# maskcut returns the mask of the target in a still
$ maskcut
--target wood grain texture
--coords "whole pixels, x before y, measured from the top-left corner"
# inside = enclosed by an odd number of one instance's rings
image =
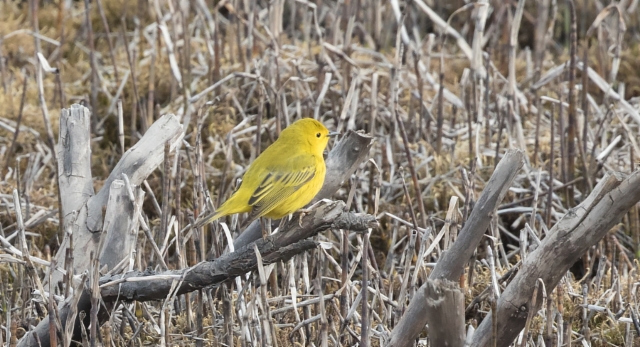
[[[465,339],[465,332],[464,295],[456,282],[436,279],[428,279],[426,283],[426,297],[428,333],[432,346],[454,347],[463,346]]]

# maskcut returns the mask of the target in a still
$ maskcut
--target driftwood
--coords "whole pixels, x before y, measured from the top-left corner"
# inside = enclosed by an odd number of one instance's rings
[[[369,151],[373,143],[373,137],[359,132],[347,131],[344,136],[340,139],[329,153],[325,161],[327,171],[322,189],[316,196],[311,204],[322,199],[328,198],[336,192],[341,186],[343,181],[347,180],[363,162],[369,158]],[[234,248],[239,248],[252,242],[261,237],[262,233],[259,220],[255,220],[234,240]]]
[[[464,268],[483,236],[489,225],[493,212],[506,193],[517,172],[523,164],[524,151],[516,150],[509,150],[498,164],[460,233],[458,238],[449,250],[443,252],[430,276],[431,279],[443,279],[456,282],[464,272]],[[391,334],[388,346],[404,346],[411,345],[411,341],[416,339],[427,323],[427,312],[428,308],[425,304],[428,297],[428,281],[417,290],[402,318],[393,330]]]
[[[535,284],[539,279],[543,282],[547,296],[551,293],[572,265],[592,246],[601,240],[640,199],[640,170],[637,170],[624,179],[622,174],[605,175],[585,201],[568,212],[550,231],[540,246],[526,257],[521,268],[497,301],[497,346],[508,346],[524,327],[529,311],[538,312],[542,303],[542,290],[538,290],[536,301],[532,300]],[[472,346],[490,346],[492,338],[492,316],[490,313],[482,322],[473,336]],[[537,303],[533,307],[532,302]]]
[[[102,300],[106,303],[115,302],[119,300],[131,300],[144,301],[164,299],[168,296],[175,281],[178,285],[175,294],[183,294],[224,282],[235,277],[257,269],[257,262],[253,243],[238,250],[211,261],[202,262],[188,269],[164,272],[159,274],[134,272],[123,275],[113,275],[105,276],[100,279]],[[316,242],[307,239],[329,228],[349,229],[356,231],[364,231],[377,225],[375,217],[368,215],[343,212],[345,203],[338,201],[320,207],[300,219],[295,217],[286,224],[282,232],[254,242],[262,257],[263,265],[290,259],[294,255],[316,247]],[[21,340],[18,346],[49,346],[48,316]],[[77,303],[77,312],[91,310],[90,293],[85,287]],[[59,310],[60,321],[64,325],[71,312],[72,300],[68,299]],[[76,320],[74,334],[80,333],[80,321]],[[99,314],[102,323],[107,317],[103,314]],[[88,315],[83,324],[88,324]]]
[[[173,150],[183,137],[182,126],[174,115],[165,115],[153,124],[139,141],[125,153],[105,182],[103,188],[95,196],[93,193],[90,158],[89,110],[83,106],[75,104],[68,109],[63,109],[61,114],[59,143],[57,147],[59,161],[60,175],[59,179],[63,221],[65,236],[59,249],[55,256],[57,266],[52,272],[51,278],[53,285],[62,279],[65,271],[60,268],[65,262],[65,255],[70,243],[69,234],[73,239],[73,248],[72,252],[74,273],[80,273],[87,269],[92,252],[97,255],[102,225],[102,210],[107,204],[112,183],[116,180],[123,179],[123,173],[127,176],[131,185],[139,185],[162,161],[164,154],[162,144],[169,141]],[[122,259],[127,252],[107,255],[117,258],[116,262]],[[49,277],[44,279],[44,287],[48,289]]]

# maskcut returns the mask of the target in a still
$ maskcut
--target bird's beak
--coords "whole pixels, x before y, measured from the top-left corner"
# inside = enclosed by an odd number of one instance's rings
[[[329,137],[333,137],[342,134],[339,132],[330,132],[327,136]]]

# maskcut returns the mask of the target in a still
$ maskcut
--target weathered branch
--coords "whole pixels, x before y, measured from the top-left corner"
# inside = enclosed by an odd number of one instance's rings
[[[118,297],[122,300],[135,300],[140,301],[157,300],[166,298],[172,286],[172,281],[183,281],[177,289],[177,295],[182,294],[218,284],[256,269],[257,265],[253,243],[232,252],[210,261],[202,262],[190,268],[164,272],[156,275],[148,272],[136,272],[128,273],[124,278],[120,275],[101,278],[102,297],[105,302],[114,301]],[[265,265],[279,261],[286,261],[295,255],[316,247],[316,243],[309,238],[324,230],[331,228],[341,228],[348,224],[351,230],[364,231],[376,224],[375,217],[368,215],[359,215],[343,212],[345,204],[340,200],[317,208],[311,215],[304,216],[301,221],[296,217],[292,218],[283,229],[285,231],[254,241]],[[153,278],[144,279],[149,276]]]
[[[131,185],[139,186],[163,161],[164,157],[164,149],[162,144],[170,141],[170,150],[174,151],[176,147],[181,141],[184,135],[183,129],[177,117],[172,114],[168,114],[163,116],[152,124],[141,139],[132,147],[126,152],[118,163],[114,168],[105,182],[103,186],[108,187],[115,179],[121,179],[123,174],[127,174]],[[89,231],[96,231],[100,229],[102,222],[102,207],[106,204],[109,192],[103,189],[88,200],[89,214],[87,221],[87,227]]]
[[[497,301],[497,346],[505,346],[510,344],[523,328],[530,310],[538,311],[542,302],[542,290],[539,291],[535,307],[530,304],[536,280],[540,279],[544,282],[547,295],[549,295],[569,269],[589,248],[601,240],[640,199],[640,170],[637,170],[625,179],[621,174],[606,175],[597,185],[587,199],[575,208],[571,209],[549,232],[539,247],[526,258],[517,274]],[[482,322],[474,334],[472,346],[489,346],[492,336],[492,316],[490,313]]]
[[[363,162],[369,158],[369,151],[373,142],[373,137],[359,132],[347,131],[345,134],[329,153],[325,161],[327,170],[324,183],[321,191],[317,194],[312,203],[329,197],[335,193],[341,186],[343,181],[347,180],[355,171],[359,166]],[[261,237],[261,229],[258,219],[247,227],[234,241],[234,247],[237,249],[254,241]]]
[[[132,300],[143,301],[165,299],[171,289],[174,281],[182,282],[177,289],[177,294],[183,294],[209,286],[216,285],[257,268],[257,263],[253,245],[251,244],[211,261],[202,262],[190,268],[174,271],[169,271],[158,274],[150,273],[131,272],[124,276],[106,276],[100,279],[102,300],[107,303],[119,300]],[[340,200],[320,207],[300,220],[295,217],[286,224],[281,232],[255,242],[262,256],[263,263],[267,264],[289,259],[294,255],[316,247],[316,242],[307,239],[328,228],[349,228],[356,231],[364,231],[375,226],[377,223],[374,216],[343,212],[345,204]],[[49,346],[48,316],[39,325],[20,341],[19,346]],[[77,307],[78,311],[89,312],[91,305],[89,293],[86,289],[80,298]],[[64,325],[70,311],[70,303],[68,299],[59,310],[60,320]],[[79,333],[79,324],[77,320],[75,333]],[[39,343],[34,335],[38,335]]]
[[[464,268],[483,236],[490,222],[493,211],[506,193],[513,179],[523,163],[524,152],[520,150],[509,150],[502,159],[497,166],[474,208],[461,231],[458,238],[449,250],[443,252],[430,276],[431,279],[445,279],[451,281],[457,281],[463,272]],[[393,329],[388,346],[404,346],[409,345],[411,341],[415,340],[427,323],[427,312],[428,308],[425,304],[427,297],[428,281],[417,290],[406,311],[397,326]]]
[[[465,266],[479,243],[488,227],[491,220],[492,213],[507,192],[513,180],[524,162],[524,152],[520,150],[509,150],[500,161],[487,184],[460,232],[460,236],[448,251],[443,253],[429,278],[436,279],[443,278],[452,281],[457,281],[462,274]]]

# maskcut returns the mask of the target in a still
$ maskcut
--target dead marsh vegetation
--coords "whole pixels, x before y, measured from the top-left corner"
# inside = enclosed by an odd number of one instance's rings
[[[142,178],[132,177],[135,236],[131,261],[118,269],[165,276],[168,269],[181,275],[157,279],[175,286],[159,300],[107,301],[108,313],[86,312],[101,328],[87,326],[83,340],[102,345],[385,345],[418,338],[421,345],[436,346],[433,335],[420,327],[402,331],[428,277],[462,237],[483,195],[493,203],[477,225],[484,225],[454,274],[463,297],[463,327],[474,347],[492,345],[483,336],[499,335],[498,345],[537,346],[547,345],[639,346],[638,261],[640,242],[640,213],[634,185],[620,189],[637,177],[640,152],[640,3],[634,0],[609,5],[600,1],[449,1],[270,1],[32,1],[0,0],[0,237],[0,339],[11,347],[56,307],[37,292],[51,275],[51,260],[61,255],[57,267],[87,269],[85,292],[107,299],[105,272],[92,261],[69,263],[60,248],[66,236],[56,176],[68,166],[57,164],[63,151],[51,149],[59,143],[61,111],[78,102],[90,108],[89,181],[95,192],[109,188],[116,163],[162,118],[174,132],[165,141],[155,141],[155,155],[169,154]],[[355,165],[329,195],[345,205],[320,207],[338,216],[341,210],[376,217],[378,224],[342,229],[311,221],[324,227],[306,252],[286,257],[272,266],[253,264],[248,277],[224,273],[226,281],[176,295],[178,281],[203,261],[228,255],[229,242],[243,229],[242,218],[231,218],[206,230],[184,230],[195,214],[217,205],[233,191],[246,166],[294,119],[315,116],[335,131],[361,130],[373,139],[362,139],[357,150],[368,154],[348,162]],[[553,245],[545,244],[563,218],[577,212],[583,222],[570,225],[574,232],[585,232],[584,244],[575,241],[555,263],[538,264],[540,268],[564,268],[547,281],[524,277],[528,259],[551,259]],[[501,317],[501,296],[525,287],[529,303],[521,315],[513,313],[517,340],[485,319],[489,313]],[[57,303],[84,291],[66,276],[54,290]],[[504,158],[502,185],[494,197],[487,188]],[[53,329],[58,343],[65,343],[72,336],[63,326]],[[621,198],[608,211],[594,195]]]

